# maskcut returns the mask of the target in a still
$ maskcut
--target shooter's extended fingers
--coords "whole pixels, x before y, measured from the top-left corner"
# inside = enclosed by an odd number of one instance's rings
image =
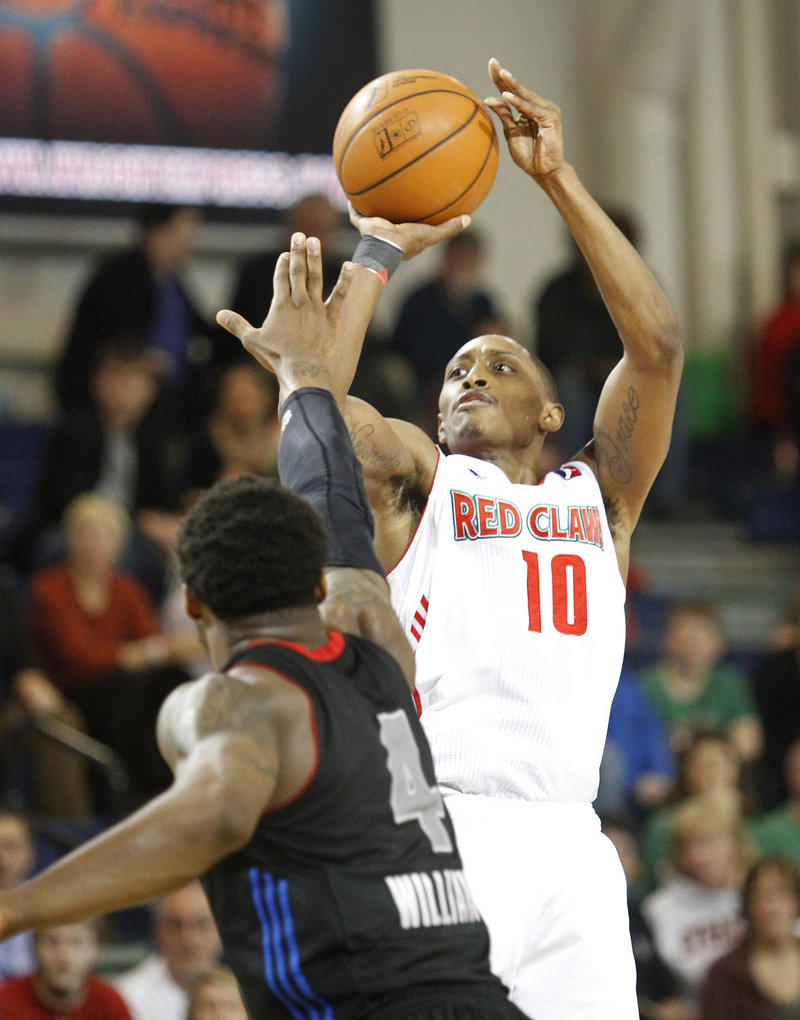
[[[507,69],[502,67],[494,57],[489,60],[489,72],[494,83],[501,93],[504,101],[511,105],[526,117],[538,121],[543,119],[548,120],[557,120],[560,116],[560,110],[557,105],[541,97],[525,86]],[[499,114],[497,107],[492,104]]]
[[[314,301],[321,302],[323,290],[323,276],[321,246],[319,239],[315,237],[308,237],[306,247],[307,280],[306,284],[309,296]]]
[[[355,264],[347,260],[342,266],[339,277],[326,303],[332,320],[336,322],[341,312],[341,308],[345,297],[350,288],[355,269]]]
[[[240,341],[243,347],[264,367],[274,372],[274,367],[267,352],[259,349],[255,341],[258,336],[258,331],[241,315],[231,310],[225,309],[218,312],[216,316],[216,322]]]
[[[292,301],[296,304],[308,300],[308,293],[307,278],[308,274],[307,263],[307,236],[301,232],[295,232],[291,239],[289,269],[289,283]]]
[[[234,311],[227,309],[217,311],[216,319],[217,323],[238,339],[242,341],[247,333],[253,329],[252,325],[242,316]]]
[[[290,256],[288,252],[282,252],[278,258],[273,276],[273,298],[276,302],[288,299],[290,295],[289,272]]]

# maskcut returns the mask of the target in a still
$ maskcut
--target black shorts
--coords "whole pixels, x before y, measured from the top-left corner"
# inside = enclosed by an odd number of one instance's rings
[[[502,988],[478,987],[471,989],[467,995],[461,986],[451,994],[443,994],[438,990],[427,993],[416,993],[373,1014],[369,1013],[369,1020],[528,1020],[527,1016],[507,998]]]

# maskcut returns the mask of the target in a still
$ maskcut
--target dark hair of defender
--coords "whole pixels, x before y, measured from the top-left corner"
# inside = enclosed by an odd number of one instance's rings
[[[321,519],[307,502],[274,480],[247,474],[216,484],[201,496],[184,518],[178,532],[177,553],[181,578],[193,596],[208,607],[220,620],[230,620],[285,608],[314,605],[327,554],[328,540]]]

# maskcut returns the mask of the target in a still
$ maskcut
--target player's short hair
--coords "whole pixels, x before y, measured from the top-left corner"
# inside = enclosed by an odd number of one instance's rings
[[[531,359],[539,372],[543,383],[546,397],[551,403],[559,403],[559,396],[557,386],[554,378],[551,372],[541,359],[535,353],[529,352]]]
[[[251,474],[246,474],[216,484],[202,495],[183,519],[178,532],[177,552],[180,575],[190,592],[223,621],[274,610],[315,604],[327,552],[328,539],[320,517],[307,502],[275,481]]]

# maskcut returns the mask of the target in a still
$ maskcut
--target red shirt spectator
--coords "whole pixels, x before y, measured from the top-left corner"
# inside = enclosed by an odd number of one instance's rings
[[[96,926],[91,920],[42,928],[34,933],[34,948],[35,968],[32,974],[8,979],[0,987],[0,1020],[131,1020],[131,1014],[117,991],[108,983],[96,977],[94,973],[98,958],[99,949]]]
[[[788,411],[784,368],[787,356],[794,343],[800,340],[800,241],[790,246],[786,254],[784,264],[784,294],[781,303],[770,313],[759,330],[753,350],[753,373],[751,397],[751,408],[752,420],[756,426],[780,429],[788,428]]]
[[[72,1008],[66,1010],[49,1008],[40,1001],[36,994],[34,975],[6,980],[0,987],[0,1020],[131,1020],[131,1015],[120,995],[107,983],[96,977],[90,977],[87,981],[84,999]]]
[[[67,564],[58,564],[40,571],[32,580],[29,619],[31,636],[41,660],[42,668],[62,692],[70,693],[91,683],[101,675],[119,666],[119,650],[122,643],[158,635],[161,629],[153,604],[146,591],[136,580],[120,572],[115,573],[108,579],[108,598],[105,606],[97,612],[89,611],[79,600],[73,579]]]

